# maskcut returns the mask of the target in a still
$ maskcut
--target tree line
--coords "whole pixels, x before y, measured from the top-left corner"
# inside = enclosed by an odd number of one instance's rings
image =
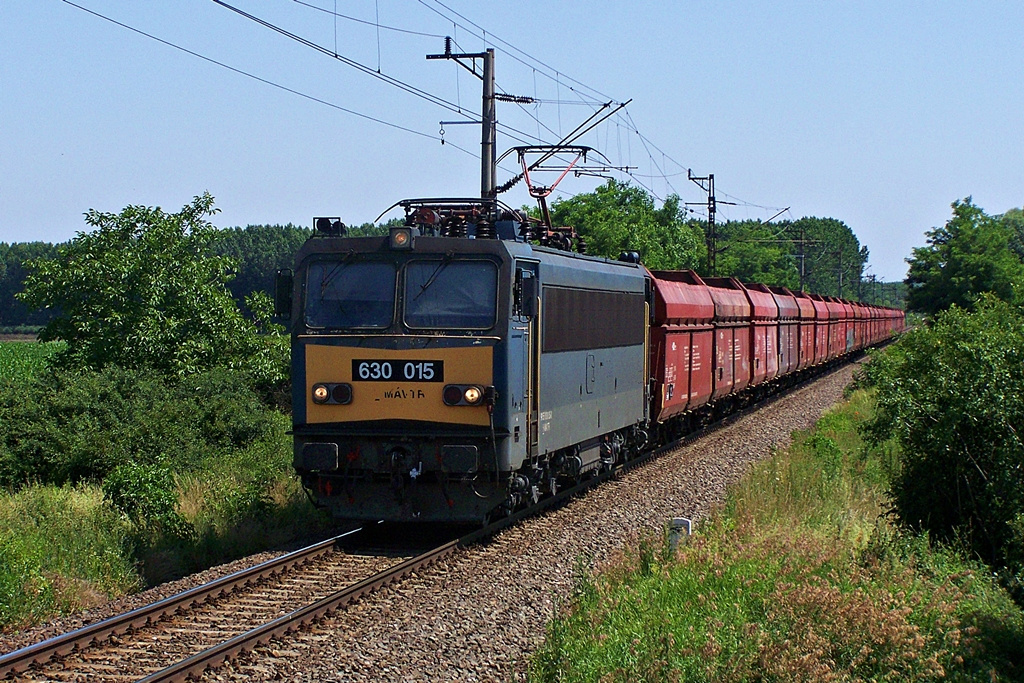
[[[231,259],[224,265],[229,278],[227,286],[235,301],[246,313],[252,314],[245,302],[245,298],[256,292],[264,292],[272,296],[275,273],[278,268],[291,267],[293,258],[298,249],[312,233],[311,229],[289,224],[282,225],[253,225],[223,229],[213,229],[211,247],[214,254]],[[34,309],[15,295],[22,291],[33,261],[56,260],[61,248],[68,249],[70,242],[55,244],[38,241],[7,244],[0,241],[0,328],[35,327],[45,325],[53,319],[55,311],[51,309]]]

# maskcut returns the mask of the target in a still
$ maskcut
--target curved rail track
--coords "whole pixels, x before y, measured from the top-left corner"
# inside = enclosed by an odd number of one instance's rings
[[[412,573],[541,511],[558,506],[607,479],[646,462],[663,453],[695,441],[771,401],[771,397],[736,412],[667,444],[551,496],[534,506],[424,552],[395,557],[392,553],[350,554],[343,551],[366,528],[362,527],[152,604],[1,656],[0,681],[16,676],[21,680],[79,680],[84,674],[108,680],[140,680],[149,683],[186,680],[273,639],[310,624],[376,590],[399,581]],[[810,377],[778,393],[784,394],[814,378]]]

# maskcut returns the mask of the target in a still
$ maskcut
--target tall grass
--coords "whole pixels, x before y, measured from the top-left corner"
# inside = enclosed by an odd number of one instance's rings
[[[96,486],[58,487],[34,485],[13,494],[0,496],[0,628],[17,627],[38,622],[54,613],[70,611],[99,604],[111,597],[135,590],[143,584],[129,552],[131,544],[130,530],[103,500],[102,491]]]
[[[60,486],[34,485],[0,496],[0,630],[16,629],[39,623],[58,614],[72,612],[192,572],[327,531],[333,522],[311,506],[291,472],[271,462],[275,470],[264,478],[256,479],[240,463],[223,463],[220,469],[179,477],[175,483],[176,509],[192,532],[182,535],[164,533],[123,514],[110,505],[99,485]]]
[[[185,536],[162,534],[152,535],[151,530],[137,529],[144,542],[139,554],[141,561],[140,566],[147,584],[155,584],[234,559],[326,533],[334,523],[327,514],[313,507],[291,469],[290,458],[284,463],[278,453],[270,453],[266,446],[249,449],[233,461],[229,458],[203,470],[175,476],[176,509],[191,531]]]
[[[645,680],[726,681],[763,680],[810,681],[877,680],[1021,680],[1024,676],[1024,615],[981,567],[951,551],[932,548],[926,538],[908,536],[888,522],[884,481],[896,462],[892,443],[870,448],[861,441],[857,427],[871,416],[872,400],[866,392],[856,392],[849,402],[827,413],[814,430],[798,435],[792,448],[759,466],[732,491],[725,508],[675,553],[660,538],[643,538],[595,575],[581,575],[574,599],[549,626],[547,641],[532,661],[531,678],[536,681]]]

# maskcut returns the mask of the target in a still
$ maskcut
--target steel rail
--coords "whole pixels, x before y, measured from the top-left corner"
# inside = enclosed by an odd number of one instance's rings
[[[308,623],[313,622],[375,590],[400,579],[417,570],[453,553],[461,547],[461,540],[454,540],[358,582],[318,601],[190,657],[142,679],[141,683],[160,683],[185,680],[191,676],[199,676],[208,668],[215,667],[234,656],[295,630]]]
[[[341,540],[362,530],[360,527],[323,541],[229,575],[156,602],[0,656],[0,681],[30,667],[33,663],[44,664],[54,657],[70,654],[95,642],[99,642],[131,629],[137,629],[199,603],[227,594],[240,587],[282,572],[310,561],[333,550]]]

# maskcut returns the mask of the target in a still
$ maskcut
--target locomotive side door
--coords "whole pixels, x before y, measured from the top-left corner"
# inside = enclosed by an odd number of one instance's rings
[[[517,261],[515,271],[516,285],[516,334],[522,333],[522,340],[516,352],[517,358],[512,362],[517,365],[521,364],[521,374],[523,403],[522,408],[524,414],[526,451],[528,457],[537,454],[538,436],[539,390],[539,369],[540,365],[539,348],[540,288],[537,273],[538,263],[527,261]]]

